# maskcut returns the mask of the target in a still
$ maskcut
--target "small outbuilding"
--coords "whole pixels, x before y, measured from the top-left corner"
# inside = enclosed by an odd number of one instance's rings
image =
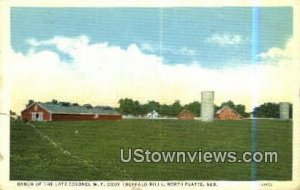
[[[195,116],[195,114],[188,110],[185,109],[181,111],[177,117],[179,120],[194,120]]]
[[[158,112],[157,112],[154,110],[153,110],[147,114],[147,118],[152,119],[157,119],[159,116]]]
[[[242,116],[235,110],[234,109],[227,106],[226,106],[222,108],[216,112],[215,117],[216,119],[223,120],[241,120],[242,118]]]
[[[35,102],[25,108],[21,113],[22,119],[26,121],[61,121],[92,120],[118,120],[122,119],[122,115],[112,108],[106,107],[98,107],[84,106],[64,105],[62,104],[46,103]]]

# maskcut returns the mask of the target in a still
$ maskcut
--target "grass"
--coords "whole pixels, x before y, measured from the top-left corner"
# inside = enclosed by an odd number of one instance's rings
[[[10,176],[11,180],[251,180],[251,163],[174,163],[120,163],[120,148],[140,148],[158,151],[197,151],[199,147],[203,151],[236,151],[240,153],[244,151],[251,151],[251,120],[233,121],[216,121],[209,123],[198,121],[161,120],[123,120],[119,121],[93,121],[59,122],[37,122],[33,123],[37,128],[35,129],[22,122],[15,122],[11,124],[11,171]],[[278,151],[278,163],[258,163],[256,180],[292,180],[292,121],[260,120],[257,123],[258,134],[257,147],[258,151]],[[52,139],[58,145],[56,147],[40,135],[38,131]],[[72,156],[63,153],[66,149]]]

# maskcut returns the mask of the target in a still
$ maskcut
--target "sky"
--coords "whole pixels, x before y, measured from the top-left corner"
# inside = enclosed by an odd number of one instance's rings
[[[214,90],[216,95],[216,104],[229,100],[246,105],[248,111],[261,103],[269,101],[292,101],[289,84],[293,79],[286,73],[293,73],[295,68],[291,61],[291,51],[293,43],[293,11],[291,7],[257,8],[177,8],[22,8],[11,8],[11,88],[12,109],[19,112],[30,98],[39,101],[49,101],[55,99],[74,102],[116,106],[119,99],[127,97],[136,99],[142,102],[154,100],[164,103],[171,103],[178,99],[183,103],[201,100],[201,90]]]

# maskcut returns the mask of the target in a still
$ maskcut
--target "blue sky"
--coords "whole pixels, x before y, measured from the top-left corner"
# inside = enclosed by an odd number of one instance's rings
[[[295,81],[292,76],[296,75],[297,68],[291,60],[294,45],[293,32],[293,9],[289,7],[257,8],[157,8],[32,8],[16,7],[11,9],[11,39],[13,51],[10,58],[11,76],[11,90],[13,106],[12,110],[22,110],[29,99],[44,102],[55,98],[60,100],[85,104],[118,106],[118,99],[126,97],[145,102],[153,100],[163,103],[172,103],[176,100],[180,100],[184,104],[201,99],[201,91],[215,90],[215,103],[219,106],[222,102],[230,100],[246,105],[248,111],[257,106],[266,102],[292,101],[292,86],[287,84],[291,84]],[[33,94],[29,89],[35,89]]]
[[[292,17],[293,13],[291,7],[282,7],[278,8],[258,8],[257,21],[253,21],[253,8],[247,8],[130,8],[12,8],[11,13],[11,26],[12,46],[15,52],[20,52],[25,53],[29,51],[30,45],[26,42],[30,39],[35,39],[39,41],[49,40],[56,36],[65,37],[76,37],[82,35],[88,36],[91,44],[105,42],[112,46],[118,46],[125,49],[131,44],[136,44],[145,54],[154,54],[162,57],[165,64],[188,64],[195,63],[205,67],[212,68],[225,67],[232,64],[250,64],[253,57],[252,52],[253,33],[254,23],[258,28],[256,36],[258,36],[257,53],[265,52],[272,47],[283,48],[287,40],[292,37],[292,25],[293,21]],[[47,49],[57,52],[62,60],[71,61],[69,55],[59,51],[55,46],[47,45],[37,47],[39,51]]]

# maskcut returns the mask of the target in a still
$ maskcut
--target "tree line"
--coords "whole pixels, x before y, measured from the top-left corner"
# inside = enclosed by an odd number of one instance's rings
[[[195,116],[200,117],[201,111],[201,102],[197,101],[192,102],[184,105],[178,100],[171,104],[161,104],[158,102],[152,100],[144,104],[140,103],[139,101],[127,98],[123,98],[119,100],[119,106],[118,111],[123,114],[128,115],[135,115],[135,116],[139,115],[144,116],[148,113],[154,110],[158,112],[160,116],[175,117],[184,109],[188,110],[195,114]],[[251,114],[255,117],[260,118],[279,118],[279,103],[268,102],[254,108],[252,112],[246,112],[246,106],[242,104],[236,104],[231,100],[228,101],[224,102],[219,106],[214,104],[215,112],[216,112],[223,107],[227,106],[233,109],[243,117],[248,118]],[[289,115],[292,119],[293,108],[290,104],[289,111]]]
[[[265,103],[259,106],[254,108],[253,112],[253,116],[255,117],[262,118],[279,118],[280,116],[280,112],[279,103],[275,103],[267,102],[269,103]],[[293,110],[293,105],[290,105],[289,108],[289,118],[292,118]]]
[[[184,109],[188,110],[195,114],[196,117],[200,117],[201,109],[201,102],[197,101],[192,102],[187,104],[183,104],[178,100],[174,101],[174,103],[170,104],[162,104],[156,101],[152,100],[144,104],[139,102],[139,101],[128,98],[123,98],[118,101],[119,105],[117,109],[120,113],[125,115],[144,116],[148,113],[154,110],[161,116],[175,117]],[[261,118],[279,118],[279,103],[268,102],[254,108],[252,112],[246,112],[246,106],[241,104],[236,104],[230,100],[229,101],[223,102],[220,106],[214,105],[215,109],[215,112],[225,106],[232,108],[238,112],[242,117],[249,117],[251,113],[254,117]],[[59,104],[66,106],[72,105],[73,106],[81,106],[77,103],[73,103],[61,101],[54,99],[46,103]],[[293,107],[290,104],[289,113],[291,119],[292,117]],[[26,106],[28,106],[35,102],[34,100],[29,100]],[[92,104],[84,104],[83,106],[87,107],[92,108],[93,106]],[[104,107],[102,106],[95,106],[96,107]]]
[[[158,102],[153,100],[143,104],[136,100],[135,100],[128,98],[123,98],[119,100],[119,106],[118,111],[123,114],[128,115],[133,115],[137,116],[139,115],[144,116],[148,113],[153,111],[154,110],[158,112],[160,116],[175,117],[184,109],[191,111],[195,116],[200,117],[200,115],[201,103],[198,101],[194,101],[190,103],[186,104],[180,104],[182,103],[178,100],[171,104],[161,104]],[[245,105],[240,104],[236,104],[232,101],[226,101],[228,102],[224,102],[219,106],[215,105],[215,111],[220,110],[223,106],[227,106],[232,108],[237,111],[240,115],[244,117],[248,117],[250,114],[246,112],[245,107]]]

